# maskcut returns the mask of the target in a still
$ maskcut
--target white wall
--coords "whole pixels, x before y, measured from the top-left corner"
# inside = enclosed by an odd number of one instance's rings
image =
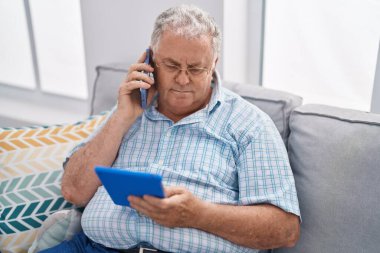
[[[223,25],[223,79],[229,81],[248,83],[256,85],[261,85],[262,56],[264,26],[263,22],[264,16],[264,0],[224,0]]]
[[[224,11],[223,15],[224,19],[223,51],[225,61],[223,66],[224,74],[224,79],[228,81],[246,82],[248,75],[248,66],[247,68],[248,60],[247,56],[248,54],[248,27],[247,16],[248,0],[240,0],[230,1],[226,0],[224,3]]]
[[[214,17],[222,32],[222,49],[217,68],[223,77],[227,76],[230,81],[250,82],[259,85],[261,37],[256,35],[261,33],[261,7],[264,0],[183,0],[114,0],[110,1],[104,0],[80,0],[82,21],[83,41],[84,47],[88,92],[92,94],[92,87],[96,77],[95,67],[99,65],[118,62],[133,63],[149,44],[155,18],[163,11],[170,7],[182,4],[194,4],[208,12]],[[28,113],[29,117],[26,121],[32,124],[48,124],[72,122],[83,119],[88,112],[87,100],[72,99],[68,97],[61,97],[39,92],[35,92],[31,95],[19,90],[10,90],[6,87],[0,86],[0,93],[7,94],[11,93],[15,96],[7,98],[8,104],[4,106],[4,99],[0,97],[0,101],[4,107],[13,108],[13,103],[24,104],[17,112],[13,110],[10,114],[18,116],[11,120],[20,120],[26,109],[30,111],[31,106],[40,106],[33,109],[33,113]],[[50,112],[39,113],[41,108],[49,108]],[[228,29],[223,26],[230,21],[232,25]],[[4,115],[0,110],[0,116],[10,117],[8,115]],[[43,115],[37,120],[36,114]],[[251,25],[247,25],[247,21],[253,21]],[[66,117],[61,116],[64,110]],[[223,67],[228,62],[229,66]],[[57,117],[61,118],[58,122]]]
[[[302,96],[304,103],[317,103],[360,110],[369,111],[371,103],[371,94],[373,87],[378,45],[380,36],[380,9],[379,1],[365,0],[347,0],[343,1],[339,0],[290,0],[286,1],[266,1],[265,30],[265,44],[263,70],[263,87],[287,91]]]
[[[378,113],[380,113],[380,42],[379,40],[379,45],[377,59],[376,71],[375,76],[373,89],[372,98],[371,108],[371,112]]]

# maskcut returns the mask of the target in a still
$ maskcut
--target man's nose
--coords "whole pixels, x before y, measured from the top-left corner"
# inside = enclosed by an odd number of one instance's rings
[[[188,84],[190,80],[188,74],[186,70],[179,70],[179,72],[176,77],[176,79],[175,79],[178,84],[184,85]]]

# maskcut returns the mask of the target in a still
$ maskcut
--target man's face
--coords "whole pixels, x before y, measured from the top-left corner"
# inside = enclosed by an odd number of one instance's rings
[[[156,83],[159,94],[158,107],[159,111],[171,119],[175,122],[202,108],[209,102],[212,91],[210,84],[217,60],[213,53],[210,36],[201,36],[200,38],[188,39],[175,34],[169,31],[165,31],[160,38],[157,49],[153,53],[155,63]]]

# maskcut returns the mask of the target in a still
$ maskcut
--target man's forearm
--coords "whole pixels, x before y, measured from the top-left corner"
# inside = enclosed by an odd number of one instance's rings
[[[196,228],[216,235],[243,246],[259,249],[265,249],[283,247],[292,247],[298,239],[300,231],[299,220],[298,216],[286,212],[274,206],[270,205],[240,206],[219,205],[210,203],[203,203],[205,204],[201,209],[195,225]]]
[[[124,121],[114,113],[99,133],[89,142],[86,145],[75,152],[66,165],[62,181],[62,193],[65,199],[79,206],[83,206],[87,204],[94,194],[97,189],[101,184],[94,171],[94,167],[98,165],[105,166],[110,166],[115,159],[121,142],[124,135],[133,123],[135,121]]]

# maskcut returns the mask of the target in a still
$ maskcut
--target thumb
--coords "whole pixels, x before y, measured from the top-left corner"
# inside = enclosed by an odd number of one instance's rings
[[[148,90],[148,94],[147,103],[148,105],[152,103],[151,102],[153,101],[153,99],[157,92],[157,90],[155,86],[155,84],[153,84]]]
[[[169,186],[164,188],[165,196],[168,197],[172,197],[170,196],[181,194],[185,192],[186,190],[185,188],[176,186]]]

